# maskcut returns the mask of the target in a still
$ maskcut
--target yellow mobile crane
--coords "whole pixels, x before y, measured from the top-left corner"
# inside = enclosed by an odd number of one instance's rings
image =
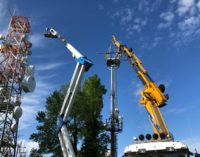
[[[136,137],[135,142],[136,143],[126,146],[124,153],[124,157],[181,157],[189,157],[190,153],[188,147],[184,144],[178,141],[174,141],[172,134],[169,131],[166,125],[159,108],[165,106],[168,99],[168,95],[164,93],[165,91],[165,87],[163,84],[157,85],[149,75],[143,66],[140,60],[135,54],[132,49],[127,47],[126,45],[122,45],[116,38],[117,37],[113,36],[112,40],[114,44],[117,48],[117,54],[120,59],[123,53],[125,54],[133,68],[142,82],[144,86],[144,90],[140,92],[141,97],[140,104],[144,105],[147,111],[149,119],[153,128],[154,133],[153,137],[149,134],[146,135],[146,141],[144,135],[139,135],[139,141]]]
[[[165,136],[170,139],[170,136],[169,131],[167,127],[160,111],[159,108],[165,106],[168,99],[168,95],[164,94],[165,88],[166,87],[162,84],[158,86],[148,74],[144,67],[143,67],[142,63],[138,57],[135,54],[132,49],[127,47],[128,46],[123,45],[118,41],[117,40],[115,36],[114,37],[113,35],[112,40],[117,48],[117,53],[121,56],[123,52],[127,57],[134,70],[135,70],[138,75],[144,86],[144,90],[140,92],[141,97],[140,104],[144,105],[148,113],[148,116],[153,128],[155,134],[154,136],[160,135],[162,139],[166,137]]]

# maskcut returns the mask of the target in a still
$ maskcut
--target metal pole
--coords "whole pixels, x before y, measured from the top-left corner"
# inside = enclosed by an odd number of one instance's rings
[[[111,67],[111,107],[110,105],[111,109],[111,157],[117,157],[116,143],[117,139],[115,129],[115,107],[116,109],[115,102],[115,69],[114,65],[111,65],[110,69]]]
[[[106,62],[108,69],[112,72],[110,73],[111,77],[110,80],[111,84],[110,91],[111,89],[110,98],[110,115],[108,120],[106,120],[107,131],[111,132],[110,133],[111,142],[110,149],[110,156],[113,157],[117,157],[117,134],[120,132],[122,132],[122,127],[123,125],[122,118],[119,114],[119,111],[116,104],[116,76],[116,69],[119,67],[120,63],[120,56],[115,54],[110,54],[112,53],[107,52],[105,58],[106,56]]]
[[[111,115],[114,115],[115,103],[115,86],[114,88],[115,80],[115,70],[113,66],[111,66]]]

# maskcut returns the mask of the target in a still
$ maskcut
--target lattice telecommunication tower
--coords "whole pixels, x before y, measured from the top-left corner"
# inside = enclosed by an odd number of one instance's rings
[[[35,88],[36,84],[34,77],[34,66],[28,64],[29,57],[31,53],[30,49],[32,45],[28,37],[31,29],[29,21],[27,17],[21,16],[12,16],[5,36],[1,35],[0,34],[0,38],[2,41],[0,45],[0,156],[11,157],[16,157],[17,141],[18,129],[19,119],[22,114],[21,102],[22,92],[33,92]]]

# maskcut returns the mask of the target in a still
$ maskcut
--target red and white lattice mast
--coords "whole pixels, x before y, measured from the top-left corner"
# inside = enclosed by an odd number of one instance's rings
[[[28,35],[30,32],[31,27],[27,17],[19,16],[12,16],[5,36],[0,35],[2,42],[0,46],[0,156],[11,157],[16,157],[17,141],[18,129],[19,119],[22,114],[21,101],[22,91],[27,92],[32,92],[35,88],[36,83],[34,77],[33,78],[34,72],[34,65],[28,65],[28,61],[30,54],[30,49],[32,45],[28,40]]]

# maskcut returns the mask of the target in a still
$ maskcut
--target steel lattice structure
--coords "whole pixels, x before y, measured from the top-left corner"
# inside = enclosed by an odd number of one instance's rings
[[[25,141],[21,141],[18,145],[17,150],[18,157],[26,157],[27,153]]]
[[[19,119],[22,115],[21,102],[22,89],[25,92],[32,92],[35,87],[35,80],[33,76],[34,70],[34,66],[28,64],[28,60],[30,53],[30,49],[32,45],[28,40],[28,35],[31,29],[29,21],[27,17],[19,16],[12,16],[5,36],[0,35],[0,39],[2,40],[2,44],[0,46],[0,156],[11,157],[16,157],[17,140]]]

